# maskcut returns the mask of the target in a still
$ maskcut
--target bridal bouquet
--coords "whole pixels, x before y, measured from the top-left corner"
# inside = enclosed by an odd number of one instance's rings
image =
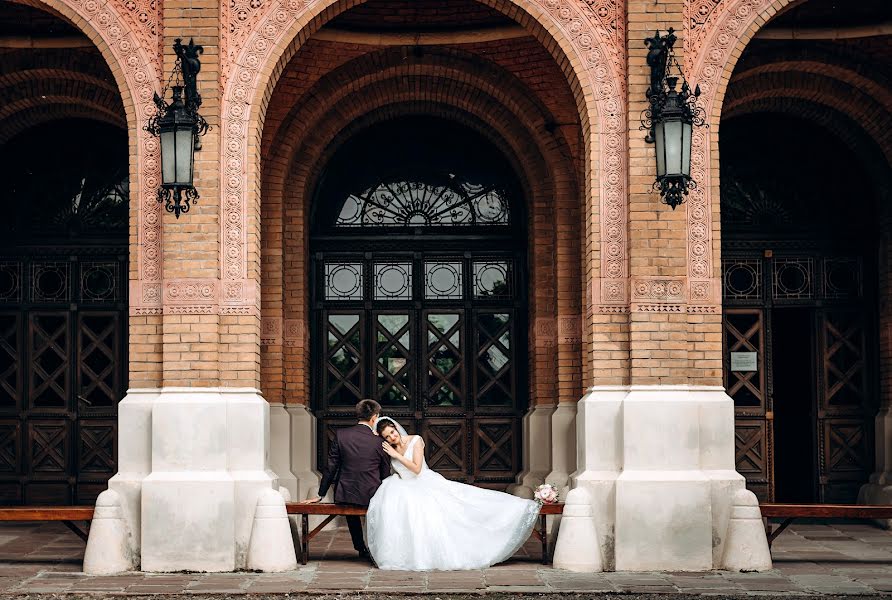
[[[541,504],[553,504],[558,502],[559,496],[558,488],[555,484],[545,483],[537,487],[534,492],[534,499]]]

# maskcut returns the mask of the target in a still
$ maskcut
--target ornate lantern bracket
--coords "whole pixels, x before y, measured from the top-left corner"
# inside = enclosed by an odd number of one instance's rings
[[[183,45],[180,39],[176,39],[173,48],[177,58],[172,73],[161,95],[154,94],[154,102],[158,110],[149,120],[144,130],[160,138],[161,147],[162,181],[158,191],[158,201],[165,204],[165,209],[179,218],[180,214],[188,212],[191,205],[196,203],[200,195],[194,186],[194,152],[201,149],[200,137],[208,131],[210,125],[198,112],[202,102],[197,86],[197,76],[201,67],[199,56],[203,53],[203,47],[190,40],[188,45]],[[168,89],[172,90],[170,103],[165,101]]]
[[[683,74],[673,50],[677,38],[670,27],[663,37],[657,30],[653,37],[645,38],[645,44],[648,48],[647,63],[650,68],[650,84],[646,92],[648,106],[642,112],[640,130],[648,130],[645,141],[656,145],[657,178],[652,188],[660,191],[661,199],[673,209],[683,203],[690,190],[696,189],[696,182],[690,177],[690,164],[692,144],[692,130],[694,126],[707,126],[705,110],[697,104],[700,92],[699,85],[692,91]],[[681,88],[676,89],[680,80]]]

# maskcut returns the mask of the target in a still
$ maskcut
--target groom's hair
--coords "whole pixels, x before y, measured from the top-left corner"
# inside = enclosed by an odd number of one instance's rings
[[[366,421],[370,421],[373,416],[381,414],[381,405],[374,400],[368,399],[364,399],[357,403],[355,408],[356,416],[359,420]]]

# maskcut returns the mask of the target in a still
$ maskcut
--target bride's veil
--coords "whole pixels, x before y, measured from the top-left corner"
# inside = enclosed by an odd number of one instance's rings
[[[399,422],[390,417],[386,416],[379,416],[375,423],[375,429],[377,430],[378,423],[382,421],[388,421],[392,423],[397,430],[401,436],[405,437],[409,436],[408,435],[407,431],[401,426]]]

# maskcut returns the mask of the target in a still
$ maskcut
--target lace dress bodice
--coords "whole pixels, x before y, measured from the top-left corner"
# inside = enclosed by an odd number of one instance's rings
[[[396,459],[392,459],[391,461],[393,469],[398,476],[403,479],[407,479],[414,478],[418,476],[400,461]],[[418,436],[413,436],[409,443],[405,452],[404,457],[411,461],[413,460],[414,452],[417,442],[421,438]],[[426,460],[423,459],[421,470],[419,474],[423,473],[427,469]]]

